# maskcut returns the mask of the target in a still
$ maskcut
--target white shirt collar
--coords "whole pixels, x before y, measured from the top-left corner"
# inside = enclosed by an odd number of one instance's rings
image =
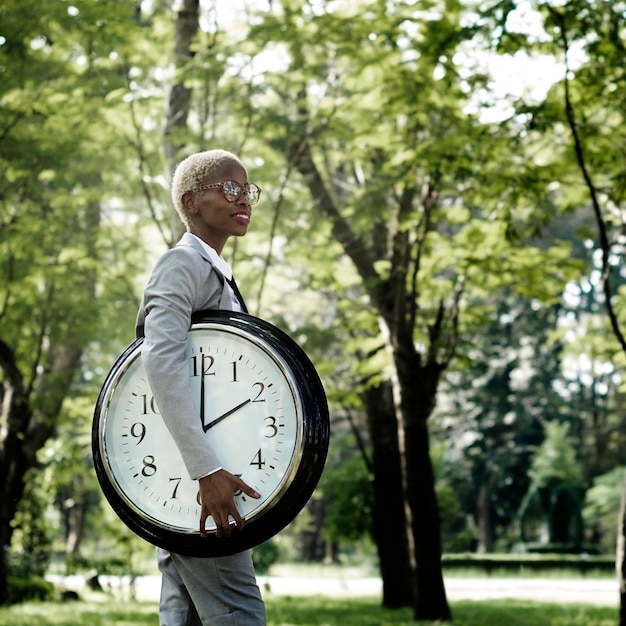
[[[192,233],[191,234],[201,243],[207,254],[211,262],[220,272],[226,280],[232,280],[232,270],[226,261],[210,246],[200,238]]]

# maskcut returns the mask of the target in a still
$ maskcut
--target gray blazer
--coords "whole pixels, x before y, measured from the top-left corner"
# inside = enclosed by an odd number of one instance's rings
[[[177,245],[168,251],[159,259],[147,284],[137,318],[137,328],[143,327],[145,337],[142,349],[143,363],[151,389],[162,417],[182,456],[191,479],[195,480],[220,467],[219,453],[208,445],[199,418],[197,406],[193,399],[189,382],[189,367],[185,357],[188,331],[190,327],[192,312],[209,309],[234,309],[233,294],[220,271],[212,264],[201,243],[191,234],[185,233]]]

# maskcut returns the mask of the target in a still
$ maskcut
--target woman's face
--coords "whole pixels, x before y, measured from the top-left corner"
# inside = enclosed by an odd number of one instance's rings
[[[239,184],[242,190],[238,197],[233,202],[226,199],[222,187],[218,186],[207,189],[186,193],[183,197],[183,202],[190,216],[192,227],[191,232],[199,237],[220,254],[228,238],[232,236],[242,236],[246,234],[251,218],[251,205],[243,191],[243,187],[248,183],[246,170],[239,164],[234,162],[226,164],[212,176],[210,180],[203,181],[202,186],[216,185],[225,181],[233,181]]]

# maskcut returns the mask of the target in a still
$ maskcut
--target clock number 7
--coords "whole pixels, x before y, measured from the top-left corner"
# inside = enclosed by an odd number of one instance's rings
[[[171,499],[176,499],[177,497],[177,491],[181,481],[181,477],[178,477],[174,478],[169,478],[169,482],[175,482],[175,484],[171,497]]]

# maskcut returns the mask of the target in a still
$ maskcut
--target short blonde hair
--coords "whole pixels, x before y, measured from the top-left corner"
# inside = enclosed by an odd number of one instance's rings
[[[191,227],[189,216],[182,202],[182,197],[185,193],[190,192],[206,184],[209,179],[224,166],[235,163],[245,169],[244,165],[236,155],[224,150],[216,149],[192,154],[177,165],[174,173],[171,186],[171,195],[174,206],[180,218],[187,228]]]

